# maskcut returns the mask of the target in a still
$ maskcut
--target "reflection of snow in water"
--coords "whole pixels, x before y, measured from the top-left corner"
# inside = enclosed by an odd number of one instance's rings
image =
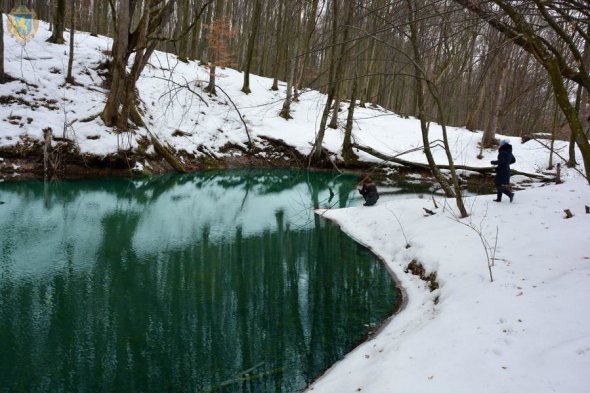
[[[241,176],[228,173],[196,175],[184,182],[171,182],[162,186],[158,177],[153,180],[108,180],[92,182],[68,182],[44,186],[39,183],[4,184],[1,199],[5,202],[0,209],[0,267],[10,269],[12,277],[46,274],[59,270],[69,263],[75,268],[88,267],[93,265],[101,243],[116,235],[104,231],[104,220],[114,215],[126,218],[139,217],[132,239],[133,247],[138,256],[154,254],[166,249],[183,247],[199,240],[207,230],[209,241],[230,242],[240,226],[245,237],[277,229],[277,214],[282,214],[284,222],[294,229],[304,229],[313,226],[313,206],[310,187],[303,176],[297,181],[283,181],[285,172],[280,176]],[[321,207],[327,207],[329,192],[326,186],[317,192]],[[351,180],[344,178],[342,183],[332,182],[331,187],[337,194],[339,187],[351,188]],[[276,191],[269,192],[269,185],[276,184]]]

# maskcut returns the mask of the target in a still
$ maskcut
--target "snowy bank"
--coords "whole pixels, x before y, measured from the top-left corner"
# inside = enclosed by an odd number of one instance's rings
[[[280,140],[303,155],[308,155],[313,144],[326,97],[317,91],[303,91],[299,101],[292,104],[292,120],[284,120],[279,114],[285,95],[285,84],[280,82],[280,92],[270,90],[272,79],[251,75],[252,94],[247,95],[241,92],[243,73],[229,68],[218,70],[217,83],[235,101],[239,114],[223,94],[210,97],[203,91],[209,70],[194,61],[180,62],[176,55],[155,51],[137,84],[145,121],[162,143],[197,160],[228,157],[242,154],[240,150],[226,147],[236,146],[245,149],[248,139],[240,114],[247,125],[255,144],[263,147],[265,138]],[[141,151],[147,133],[145,129],[120,134],[105,126],[99,115],[104,108],[107,92],[105,88],[107,53],[112,47],[112,39],[103,36],[95,37],[85,32],[76,32],[74,71],[77,86],[64,84],[67,67],[69,47],[44,42],[50,35],[48,23],[40,22],[37,35],[23,47],[5,31],[5,67],[8,74],[17,79],[0,86],[0,149],[14,146],[25,141],[43,141],[43,129],[51,128],[54,136],[72,139],[81,153],[102,157],[118,154],[120,150]],[[426,163],[426,158],[420,148],[422,144],[419,122],[414,118],[403,118],[382,108],[370,106],[356,109],[352,140],[357,144],[371,147],[385,154],[392,155],[408,152],[399,157],[410,161]],[[496,154],[494,150],[484,151],[482,160],[476,159],[481,132],[471,132],[461,128],[449,127],[449,141],[456,165],[486,167]],[[540,172],[547,166],[547,149],[534,140],[520,145],[520,138],[511,138],[518,160],[516,169]],[[348,105],[343,102],[339,118],[339,129],[326,131],[324,147],[340,158]],[[439,145],[432,150],[438,164],[447,164],[445,150]],[[441,126],[430,124],[430,140],[442,139]],[[381,162],[368,154],[357,151],[360,159],[366,162]],[[567,152],[567,142],[556,141],[556,151]],[[296,166],[290,155],[284,155],[285,166]],[[260,159],[268,159],[272,151],[264,150],[258,153]],[[124,164],[132,168],[138,163],[129,161],[126,152]],[[146,163],[139,162],[139,167],[150,170]],[[153,147],[149,146],[146,153],[153,153]],[[70,34],[64,33],[67,43]]]
[[[387,201],[371,208],[363,207],[324,211],[324,216],[339,223],[344,231],[379,255],[393,271],[407,293],[407,305],[376,338],[357,348],[308,390],[315,392],[556,392],[585,393],[590,383],[590,318],[586,305],[590,292],[590,214],[585,214],[585,205],[590,205],[590,189],[584,180],[574,177],[559,185],[542,187],[518,192],[514,202],[494,203],[492,195],[466,198],[471,216],[458,222],[452,200],[446,201],[446,206],[434,209],[431,201],[420,199]],[[423,280],[404,271],[411,260],[419,260],[428,272],[436,272],[440,288],[431,293]],[[498,234],[491,283],[482,238],[494,246]],[[575,216],[565,220],[564,208],[570,208]],[[436,211],[435,215],[425,217],[423,207]],[[412,247],[406,249],[406,237]]]

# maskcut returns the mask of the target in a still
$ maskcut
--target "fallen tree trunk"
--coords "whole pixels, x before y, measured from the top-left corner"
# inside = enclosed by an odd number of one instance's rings
[[[429,164],[421,163],[405,160],[395,156],[390,156],[382,153],[369,147],[356,144],[352,144],[352,147],[362,151],[368,154],[385,161],[392,162],[409,167],[430,170]],[[462,170],[480,173],[481,174],[491,174],[495,173],[495,167],[491,166],[487,167],[477,167],[462,165],[454,165],[456,170]],[[542,175],[529,173],[511,169],[511,175],[521,175],[543,181],[552,181],[555,179]],[[440,169],[450,169],[448,165],[442,165],[440,164],[436,166]]]
[[[180,161],[174,156],[172,152],[167,149],[158,139],[151,131],[147,130],[148,134],[150,135],[150,139],[155,151],[166,160],[171,167],[180,173],[186,173],[186,170]]]

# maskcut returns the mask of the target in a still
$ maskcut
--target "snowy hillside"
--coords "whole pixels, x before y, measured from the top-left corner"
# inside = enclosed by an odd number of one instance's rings
[[[137,148],[137,141],[147,134],[144,129],[133,133],[117,134],[105,126],[99,116],[104,107],[107,92],[103,87],[105,70],[101,68],[111,47],[111,39],[104,37],[93,37],[83,31],[76,34],[74,72],[78,86],[64,85],[69,49],[67,45],[57,45],[44,42],[50,35],[47,23],[40,22],[39,32],[24,48],[5,33],[5,71],[18,80],[0,86],[0,146],[13,146],[25,136],[42,141],[42,130],[50,126],[54,136],[61,137],[64,131],[67,138],[75,140],[81,152],[104,156],[120,149]],[[208,70],[194,62],[182,63],[172,54],[156,52],[137,83],[149,128],[163,142],[176,149],[201,157],[207,151],[219,156],[234,154],[230,151],[223,153],[219,149],[226,144],[246,145],[247,136],[239,114],[223,93],[210,97],[203,91],[201,83],[208,80]],[[305,154],[310,153],[325,100],[325,95],[313,91],[304,92],[299,102],[293,104],[293,119],[288,121],[278,116],[285,95],[283,83],[279,92],[270,91],[271,79],[251,75],[252,94],[246,95],[240,91],[243,79],[242,73],[228,68],[218,71],[217,84],[232,98],[243,117],[255,141],[264,136],[282,140]],[[360,145],[370,146],[386,154],[393,155],[422,146],[418,120],[412,118],[406,119],[380,108],[356,108],[353,140]],[[482,161],[476,158],[481,134],[450,127],[449,136],[456,164],[487,166],[495,156],[495,151],[487,151]],[[544,169],[547,164],[546,149],[534,141],[521,145],[519,139],[514,139],[513,144],[519,159],[516,169],[535,172]],[[323,146],[337,155],[341,150],[343,131],[341,127],[337,130],[328,129]],[[401,156],[410,161],[427,162],[420,150]],[[437,163],[447,163],[443,148],[438,147],[433,150]],[[431,140],[442,139],[440,127],[431,125]],[[348,105],[342,104],[340,124],[344,125]],[[363,152],[357,152],[363,161],[378,161]],[[558,142],[558,150],[564,150],[566,145]]]

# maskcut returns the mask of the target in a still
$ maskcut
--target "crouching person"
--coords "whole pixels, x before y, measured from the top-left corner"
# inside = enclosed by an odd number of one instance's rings
[[[365,177],[362,182],[362,187],[358,191],[363,197],[365,201],[364,206],[370,206],[375,205],[379,197],[375,183],[368,177]]]

